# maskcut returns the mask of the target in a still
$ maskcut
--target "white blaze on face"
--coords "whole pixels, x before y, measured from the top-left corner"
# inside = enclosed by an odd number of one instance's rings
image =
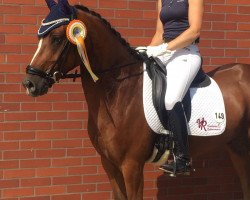
[[[36,51],[31,61],[30,65],[32,66],[32,64],[34,60],[39,52],[41,48],[43,40],[43,39],[42,37],[39,41],[37,50]]]

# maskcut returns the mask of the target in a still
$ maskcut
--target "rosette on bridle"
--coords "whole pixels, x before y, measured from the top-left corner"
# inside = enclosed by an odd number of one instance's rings
[[[95,82],[99,79],[98,78],[93,72],[90,65],[88,57],[87,52],[84,41],[87,35],[87,30],[85,25],[82,21],[78,20],[74,20],[70,22],[70,23],[67,27],[66,34],[68,39],[71,43],[76,45],[78,50],[79,56],[80,54],[81,59],[85,66],[92,78]]]

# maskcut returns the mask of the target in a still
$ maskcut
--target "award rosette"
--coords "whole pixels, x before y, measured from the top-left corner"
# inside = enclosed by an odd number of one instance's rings
[[[68,25],[67,27],[66,34],[69,41],[73,44],[77,45],[78,52],[86,68],[95,82],[99,79],[98,78],[93,72],[91,68],[87,54],[86,46],[84,41],[87,35],[87,30],[85,25],[82,21],[78,20],[72,20]]]

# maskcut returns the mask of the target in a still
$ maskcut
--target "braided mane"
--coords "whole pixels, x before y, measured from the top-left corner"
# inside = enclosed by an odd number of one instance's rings
[[[106,27],[110,29],[113,34],[118,38],[122,45],[124,45],[127,49],[136,59],[141,60],[143,59],[141,57],[135,49],[131,47],[129,43],[123,38],[119,32],[115,30],[107,20],[103,18],[100,14],[95,12],[96,11],[91,10],[88,8],[82,5],[75,5],[75,8],[83,11],[92,15],[93,16],[97,17]]]

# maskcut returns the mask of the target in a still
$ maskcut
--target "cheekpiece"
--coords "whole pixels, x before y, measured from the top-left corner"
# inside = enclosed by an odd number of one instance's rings
[[[54,0],[46,0],[47,5],[50,10],[50,12],[42,22],[40,27],[38,31],[38,37],[42,37],[49,33],[49,32],[62,25],[65,25],[69,24],[70,21],[76,18],[76,12],[74,7],[69,5],[68,1],[66,0],[59,0],[57,4]]]

